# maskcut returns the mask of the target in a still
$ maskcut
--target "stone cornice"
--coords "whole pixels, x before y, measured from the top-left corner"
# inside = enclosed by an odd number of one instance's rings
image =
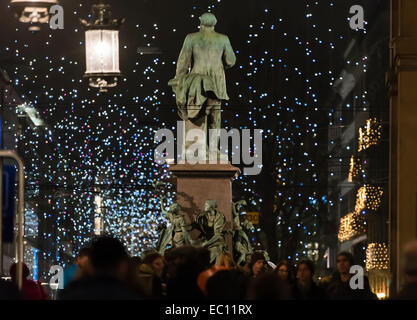
[[[402,71],[417,71],[417,37],[398,37],[391,39],[390,44],[392,51],[392,62],[391,64],[392,68],[391,72],[395,74]]]
[[[389,90],[390,96],[396,96],[398,89],[397,90],[398,81],[397,80],[399,72],[412,72],[417,71],[417,37],[395,37],[390,40],[391,58],[391,66],[390,70],[386,73],[386,83]]]

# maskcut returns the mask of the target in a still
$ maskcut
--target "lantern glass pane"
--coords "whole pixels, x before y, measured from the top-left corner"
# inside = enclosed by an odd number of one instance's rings
[[[97,73],[120,73],[119,66],[119,47],[118,30],[88,30],[86,33],[86,74]]]

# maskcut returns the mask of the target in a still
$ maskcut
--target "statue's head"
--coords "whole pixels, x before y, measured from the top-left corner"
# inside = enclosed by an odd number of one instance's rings
[[[171,204],[171,205],[169,209],[169,212],[174,214],[178,214],[180,212],[180,208],[181,209],[179,204],[178,203],[175,203]]]
[[[210,13],[205,13],[199,18],[202,26],[209,27],[213,27],[217,24],[217,20],[214,14]]]
[[[204,205],[204,211],[211,211],[216,209],[217,207],[217,201],[215,200],[207,200]]]
[[[238,210],[242,209],[243,207],[247,206],[247,202],[245,200],[241,200],[239,201],[238,201],[236,206]]]

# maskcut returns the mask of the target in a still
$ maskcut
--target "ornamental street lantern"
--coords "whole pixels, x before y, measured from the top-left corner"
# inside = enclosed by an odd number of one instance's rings
[[[106,92],[108,87],[115,87],[121,74],[119,67],[119,28],[125,19],[112,19],[112,15],[110,5],[100,3],[92,5],[92,17],[90,22],[81,19],[81,23],[86,27],[85,37],[86,49],[86,70],[84,77],[88,78],[91,87],[99,88],[101,92]]]
[[[48,23],[50,16],[49,11],[51,7],[58,4],[58,0],[11,0],[10,5],[14,10],[16,17],[19,21],[23,23],[28,23],[32,25],[28,29],[35,32],[40,30],[39,24]]]

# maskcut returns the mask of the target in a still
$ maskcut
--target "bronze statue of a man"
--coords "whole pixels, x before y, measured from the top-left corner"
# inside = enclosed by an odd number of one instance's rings
[[[169,83],[175,93],[179,116],[186,122],[186,127],[190,128],[211,129],[216,129],[218,135],[221,125],[221,104],[222,100],[229,100],[226,87],[226,83],[225,70],[234,66],[236,62],[236,57],[231,45],[229,38],[225,35],[215,32],[214,28],[217,23],[216,17],[210,13],[205,13],[200,18],[201,23],[199,32],[188,34],[184,42],[177,64],[176,76]],[[207,128],[205,121],[207,118]]]

